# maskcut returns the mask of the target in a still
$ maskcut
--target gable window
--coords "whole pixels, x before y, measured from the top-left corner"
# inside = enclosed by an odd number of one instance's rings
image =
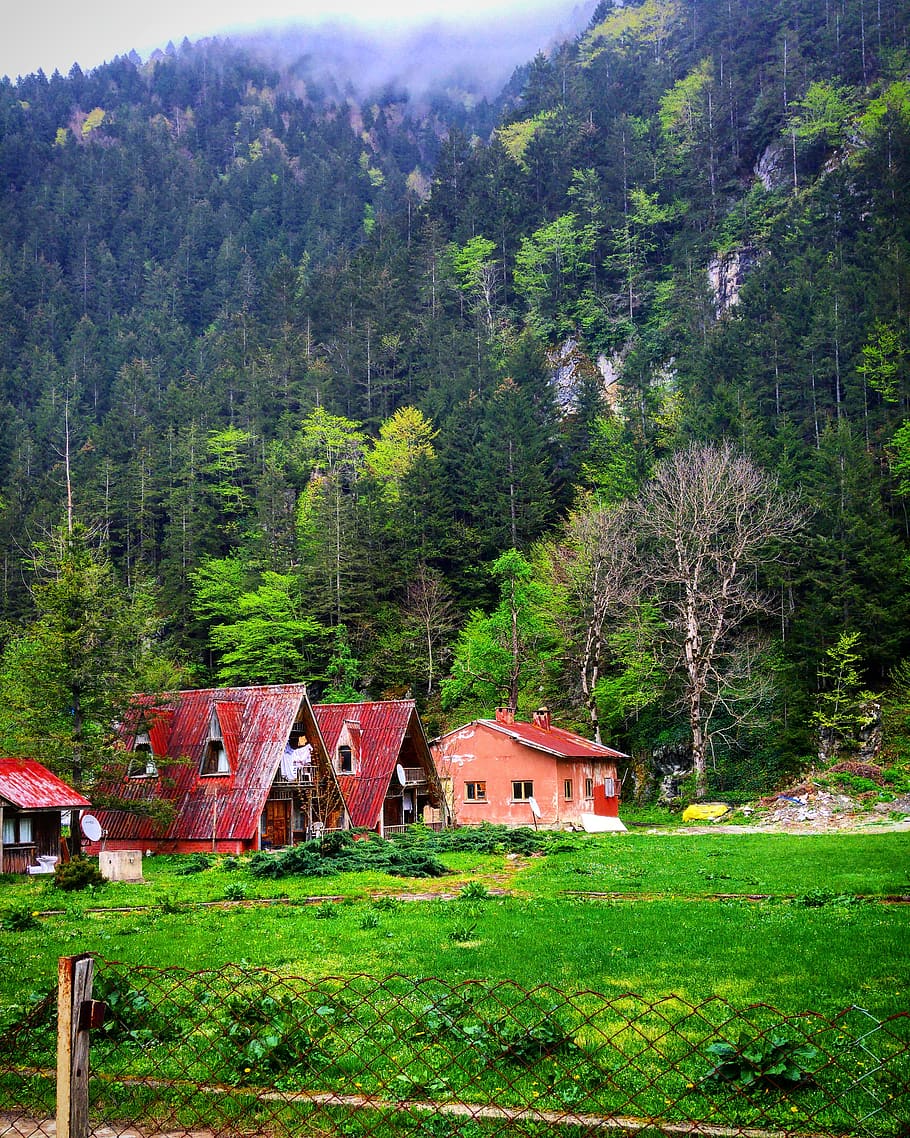
[[[221,775],[230,773],[230,768],[224,744],[221,739],[209,739],[203,759],[201,775]]]
[[[585,798],[593,798],[593,778],[585,778]]]
[[[352,774],[354,769],[352,748],[348,745],[340,745],[337,750],[337,768],[339,772],[345,774]]]
[[[569,800],[573,799],[573,783],[572,779],[564,779],[563,795],[564,799]]]
[[[533,787],[533,781],[512,781],[512,797],[513,801],[527,801],[532,798],[534,794]]]
[[[30,816],[5,816],[3,820],[3,833],[2,838],[4,846],[32,843],[32,820]]]
[[[465,782],[465,802],[484,802],[487,800],[486,795],[486,781]]]
[[[137,738],[134,748],[135,756],[130,762],[128,770],[128,777],[133,778],[156,777],[158,773],[157,767],[148,735],[142,734]]]

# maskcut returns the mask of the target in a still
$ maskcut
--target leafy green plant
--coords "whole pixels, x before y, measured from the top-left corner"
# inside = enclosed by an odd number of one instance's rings
[[[477,881],[471,881],[464,886],[459,895],[460,899],[468,901],[484,901],[492,899],[492,895],[485,885]]]
[[[35,915],[28,906],[16,906],[0,911],[0,930],[12,932],[26,931],[38,927],[38,922]]]
[[[96,1032],[102,1040],[132,1043],[138,1046],[146,1046],[156,1041],[173,1038],[176,1033],[176,1023],[173,1015],[164,1012],[153,1005],[147,994],[134,987],[122,976],[116,973],[107,975],[103,973],[95,979],[94,997],[108,1005],[104,1023]]]
[[[812,1082],[812,1070],[819,1060],[819,1050],[804,1042],[797,1042],[776,1033],[767,1036],[751,1037],[743,1031],[735,1045],[725,1041],[717,1041],[708,1045],[707,1051],[717,1062],[706,1077],[706,1082],[733,1084],[745,1089],[773,1087],[788,1089]]]
[[[475,922],[469,925],[465,924],[455,926],[448,934],[448,939],[454,943],[467,943],[474,939],[477,923]]]
[[[541,1018],[528,1026],[514,1018],[498,1022],[492,1026],[498,1040],[499,1051],[505,1058],[522,1065],[530,1065],[544,1057],[558,1053],[564,1055],[579,1050],[570,1032],[560,1021],[553,1008],[541,1009]]]
[[[247,898],[247,888],[242,882],[231,882],[225,887],[224,894],[225,899],[231,901],[241,901]]]
[[[76,857],[67,862],[60,862],[55,866],[54,875],[54,884],[56,888],[69,892],[92,888],[100,888],[106,885],[106,881],[95,862],[85,857]]]
[[[337,1009],[326,1005],[318,1006],[310,1016],[301,1021],[299,1009],[289,997],[276,999],[267,995],[259,997],[236,996],[227,1001],[225,1007],[229,1017],[224,1033],[221,1051],[228,1074],[228,1081],[245,1085],[274,1082],[277,1077],[283,1077],[330,1062],[333,1056],[328,1036],[338,1013]]]
[[[340,916],[337,906],[330,902],[323,902],[315,908],[314,915],[316,919],[336,919]]]
[[[359,928],[364,931],[373,930],[377,929],[381,923],[377,912],[367,912],[360,921]]]

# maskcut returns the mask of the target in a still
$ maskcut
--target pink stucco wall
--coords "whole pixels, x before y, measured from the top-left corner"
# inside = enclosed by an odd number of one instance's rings
[[[487,822],[514,826],[534,824],[529,802],[512,799],[512,781],[533,782],[533,794],[541,811],[538,826],[580,825],[582,813],[618,814],[618,798],[604,795],[604,779],[616,779],[615,763],[605,760],[559,758],[524,745],[482,724],[473,723],[435,743],[433,749],[439,775],[450,785],[454,822],[462,826]],[[486,801],[469,801],[466,796],[466,783],[485,783]],[[564,784],[567,779],[572,783],[572,799],[565,798]],[[592,780],[594,795],[585,798],[586,779]]]

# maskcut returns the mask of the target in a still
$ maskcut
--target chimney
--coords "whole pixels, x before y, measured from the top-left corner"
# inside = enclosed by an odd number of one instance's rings
[[[550,715],[548,707],[539,707],[533,714],[533,725],[544,731],[550,731]]]
[[[501,725],[514,725],[515,721],[515,709],[509,706],[500,706],[495,709],[495,722]]]

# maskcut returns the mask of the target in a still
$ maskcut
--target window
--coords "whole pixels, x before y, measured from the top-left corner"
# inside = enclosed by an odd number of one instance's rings
[[[147,736],[139,736],[134,747],[136,757],[131,760],[128,770],[128,776],[132,778],[156,777],[158,773],[156,764],[149,741]]]
[[[337,768],[340,773],[349,774],[353,773],[353,757],[352,748],[347,745],[340,745],[337,750]]]
[[[569,800],[573,799],[573,781],[570,779],[564,779],[564,788],[563,793],[564,799]]]
[[[615,797],[615,788],[614,779],[608,776],[604,781],[604,792],[607,797]]]
[[[3,845],[28,844],[32,842],[32,819],[28,816],[13,816],[3,818]]]
[[[465,802],[486,802],[486,785],[485,781],[477,781],[475,782],[465,782]]]
[[[205,775],[220,775],[231,773],[225,748],[222,739],[209,739],[205,753],[201,773]]]
[[[593,798],[593,778],[585,778],[585,798]]]
[[[512,797],[513,801],[527,801],[533,797],[533,781],[512,781]]]

